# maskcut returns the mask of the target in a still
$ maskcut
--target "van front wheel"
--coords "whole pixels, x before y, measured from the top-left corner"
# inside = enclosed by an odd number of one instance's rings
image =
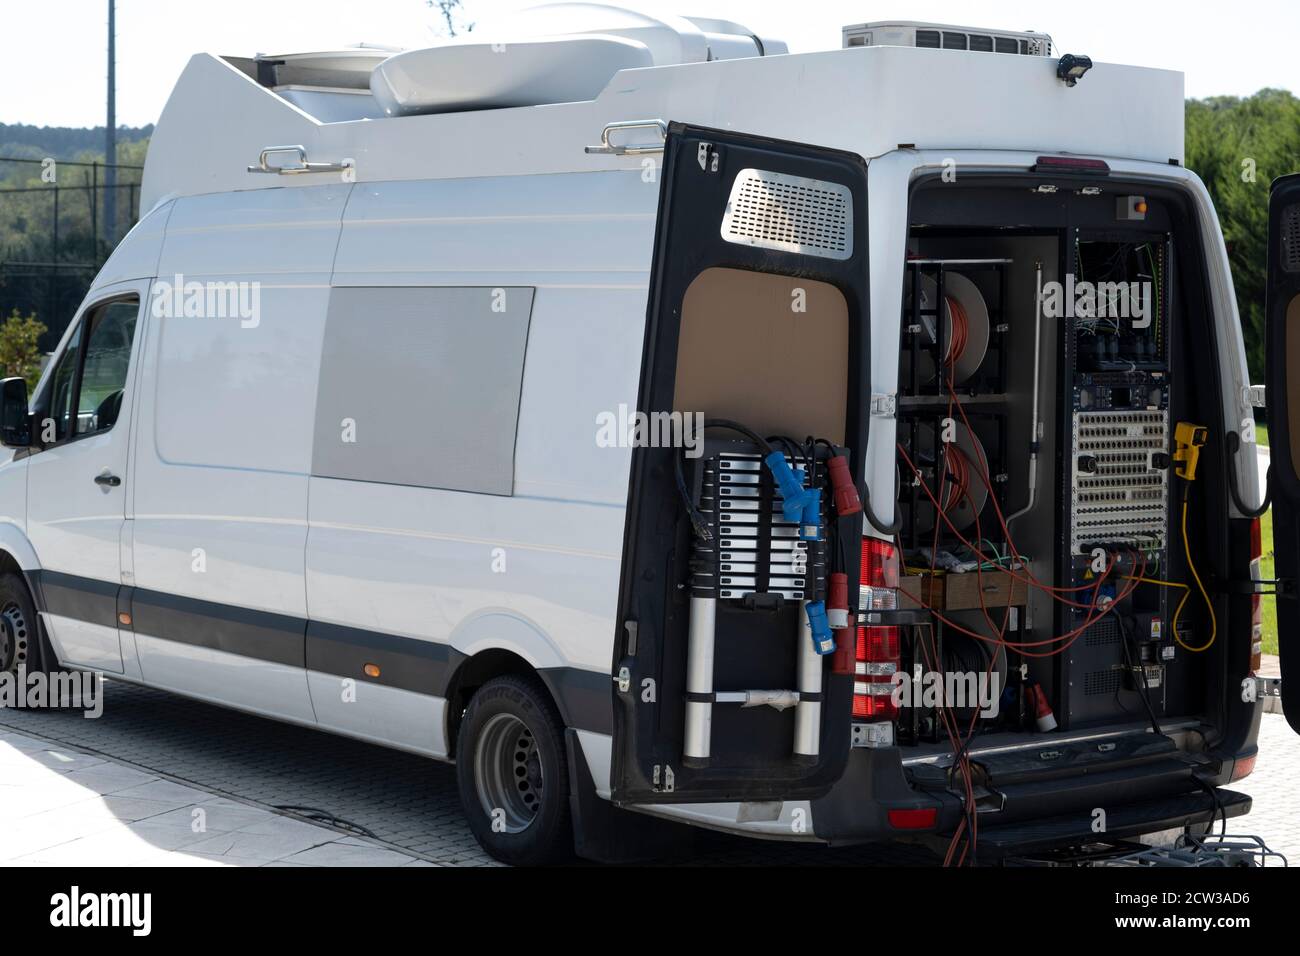
[[[473,696],[460,724],[457,747],[457,779],[462,805],[475,838],[495,859],[518,865],[537,865],[564,859],[572,852],[567,765],[562,724],[544,688],[537,681],[506,675],[484,684]]]
[[[20,668],[29,671],[38,670],[41,659],[36,611],[25,583],[20,576],[13,573],[0,573],[0,673],[14,673]]]

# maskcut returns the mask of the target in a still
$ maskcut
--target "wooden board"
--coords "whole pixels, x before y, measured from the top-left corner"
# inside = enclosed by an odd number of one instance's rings
[[[985,571],[981,574],[972,573],[928,575],[905,575],[900,579],[901,607],[908,610],[927,607],[936,610],[977,610],[981,608],[981,586],[984,606],[990,609],[1007,606],[1010,600],[1011,606],[1024,606],[1027,598],[1027,586],[1024,580],[998,571]]]

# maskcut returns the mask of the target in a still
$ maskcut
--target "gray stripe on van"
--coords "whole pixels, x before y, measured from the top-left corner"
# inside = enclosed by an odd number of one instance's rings
[[[109,627],[117,627],[117,597],[121,584],[45,570],[28,571],[38,610],[84,622]]]
[[[130,608],[135,632],[156,639],[205,647],[253,659],[315,671],[437,697],[447,697],[451,683],[466,656],[449,645],[421,639],[349,627],[106,582],[57,572],[31,571],[38,610],[108,627],[116,626],[120,592],[122,609]],[[606,734],[613,734],[612,682],[609,674],[572,667],[540,668],[538,675],[554,697],[566,726]],[[367,662],[380,667],[380,678],[367,678],[362,669]]]
[[[310,620],[307,624],[306,666],[310,670],[445,698],[453,673],[467,657],[449,645]],[[374,664],[381,670],[378,678],[367,677],[363,670],[366,664]]]

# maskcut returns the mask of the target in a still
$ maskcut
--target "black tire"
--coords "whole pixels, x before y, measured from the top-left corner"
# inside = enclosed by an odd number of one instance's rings
[[[25,581],[20,575],[12,572],[0,573],[0,672],[16,672],[21,665],[29,673],[44,669],[44,659],[38,615]]]
[[[567,763],[562,722],[543,686],[535,679],[510,675],[490,680],[475,692],[460,724],[457,742],[457,779],[462,806],[471,829],[481,846],[494,858],[513,865],[534,866],[571,859],[573,848]]]

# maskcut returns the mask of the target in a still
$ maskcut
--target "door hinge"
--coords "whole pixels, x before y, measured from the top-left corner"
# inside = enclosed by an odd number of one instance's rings
[[[1242,701],[1246,703],[1252,703],[1267,697],[1281,697],[1281,677],[1247,677],[1242,680],[1241,693]]]
[[[631,678],[630,669],[626,666],[621,666],[613,679],[621,693],[626,693],[630,690],[631,684]]]
[[[709,173],[714,173],[718,172],[719,166],[719,152],[713,144],[701,142],[697,148],[697,160],[702,170]]]
[[[1276,578],[1274,579],[1241,579],[1225,581],[1221,590],[1225,593],[1268,596],[1285,595],[1293,593],[1295,589],[1295,580],[1288,578]],[[1266,590],[1271,585],[1273,590]]]
[[[652,786],[655,791],[669,793],[674,791],[675,787],[675,779],[673,771],[669,765],[661,765],[657,764],[653,766],[652,781]]]
[[[870,413],[872,417],[893,418],[896,413],[897,403],[896,396],[891,394],[871,394]]]
[[[1266,385],[1248,385],[1243,388],[1243,406],[1250,408],[1266,408]]]

